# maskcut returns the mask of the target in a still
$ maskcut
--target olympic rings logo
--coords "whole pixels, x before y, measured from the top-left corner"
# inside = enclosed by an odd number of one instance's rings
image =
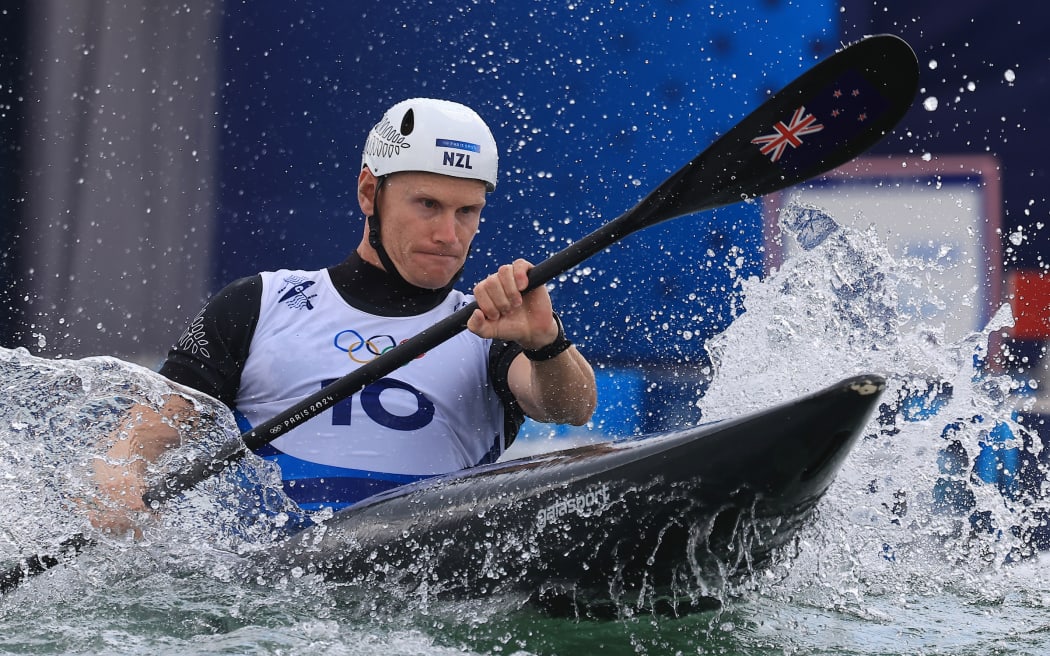
[[[377,358],[395,347],[398,343],[392,335],[376,335],[366,339],[358,331],[347,329],[336,334],[333,341],[335,348],[348,354],[351,360],[360,364],[365,364]],[[416,359],[422,358],[424,354],[420,354]]]
[[[378,335],[365,339],[358,331],[348,329],[337,333],[333,341],[335,347],[339,350],[347,353],[350,358],[355,362],[363,364],[373,360],[396,346],[396,342],[392,336],[386,335]]]

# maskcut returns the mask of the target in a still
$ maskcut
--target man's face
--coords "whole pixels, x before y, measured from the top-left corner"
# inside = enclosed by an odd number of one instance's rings
[[[448,284],[465,263],[471,241],[478,230],[482,208],[485,204],[486,188],[482,181],[458,178],[425,172],[401,172],[389,176],[378,194],[381,220],[381,237],[384,247],[404,279],[416,286],[429,289],[438,289]]]

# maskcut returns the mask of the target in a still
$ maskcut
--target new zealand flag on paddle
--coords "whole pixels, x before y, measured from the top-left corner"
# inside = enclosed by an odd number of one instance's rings
[[[750,140],[761,152],[784,170],[803,171],[821,162],[828,150],[849,142],[856,136],[866,131],[872,123],[888,109],[890,104],[868,80],[856,70],[848,70],[826,88],[804,100],[791,114],[770,126],[770,131]]]

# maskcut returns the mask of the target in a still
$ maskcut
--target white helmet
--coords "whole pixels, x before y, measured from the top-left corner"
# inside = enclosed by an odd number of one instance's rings
[[[374,175],[381,176],[404,171],[421,171],[484,181],[489,192],[494,190],[497,180],[498,153],[491,131],[475,111],[459,103],[429,98],[415,98],[400,102],[389,109],[370,132],[363,152],[362,167],[367,166]]]

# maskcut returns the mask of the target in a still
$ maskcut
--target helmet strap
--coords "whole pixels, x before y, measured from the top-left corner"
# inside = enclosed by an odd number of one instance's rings
[[[421,289],[404,279],[382,244],[381,235],[381,220],[379,208],[379,192],[385,181],[387,176],[379,176],[373,199],[373,213],[366,218],[369,227],[368,238],[369,245],[375,250],[387,274],[404,285]],[[458,282],[464,270],[464,265],[451,279],[444,289],[449,290]]]
[[[376,252],[386,272],[398,281],[409,284],[402,276],[386,251],[382,243],[380,233],[381,221],[379,209],[379,193],[381,188],[386,180],[386,176],[379,176],[373,198],[373,215],[366,217],[369,227],[369,234],[368,238],[369,244]]]

